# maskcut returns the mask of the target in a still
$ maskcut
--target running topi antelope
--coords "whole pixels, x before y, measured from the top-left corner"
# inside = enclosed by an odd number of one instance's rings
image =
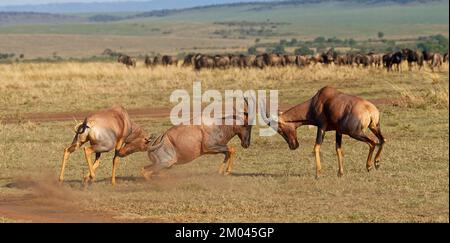
[[[366,165],[367,171],[370,171],[374,165],[377,170],[380,165],[380,156],[385,140],[381,133],[380,122],[380,115],[378,109],[370,102],[359,97],[342,93],[334,88],[328,86],[321,89],[310,99],[305,102],[291,108],[285,112],[278,115],[278,119],[267,117],[265,109],[261,109],[263,118],[267,124],[277,124],[278,128],[277,132],[283,137],[288,144],[290,149],[295,151],[299,146],[296,130],[299,126],[306,125],[310,125],[317,126],[317,134],[314,148],[316,164],[316,178],[319,178],[321,170],[320,153],[320,148],[326,131],[336,131],[336,151],[338,159],[339,170],[337,174],[339,177],[343,175],[343,156],[341,147],[343,134],[348,135],[357,140],[367,143],[369,146],[369,152]],[[373,139],[367,136],[364,131],[368,128],[378,139],[378,143]],[[379,148],[373,161],[372,157],[376,146],[380,147]]]
[[[70,154],[87,142],[91,144],[84,147],[85,158],[89,168],[89,172],[84,178],[84,183],[95,179],[95,171],[101,162],[99,160],[102,153],[108,152],[114,150],[113,166],[111,183],[115,185],[115,174],[119,161],[119,157],[124,157],[135,152],[149,150],[148,142],[143,130],[135,123],[131,121],[127,112],[122,106],[114,106],[114,107],[96,112],[86,117],[83,122],[75,127],[75,135],[70,146],[65,149],[63,158],[61,171],[59,179],[62,183],[64,179],[64,172],[66,163],[69,158]],[[95,161],[93,164],[90,157],[95,152]]]
[[[250,145],[251,131],[252,127],[249,123],[248,103],[245,98],[244,112],[232,116],[233,121],[233,125],[226,125],[222,122],[222,125],[211,123],[213,125],[180,125],[174,126],[158,137],[151,139],[148,155],[153,164],[143,168],[142,173],[146,179],[150,179],[152,175],[158,173],[161,169],[168,168],[175,164],[182,164],[190,162],[199,157],[206,154],[224,154],[225,158],[218,173],[227,175],[231,173],[236,152],[236,148],[226,145],[230,140],[237,135],[240,139],[242,148],[248,148]],[[241,121],[243,125],[239,125],[236,121]],[[221,121],[227,117],[223,117]]]

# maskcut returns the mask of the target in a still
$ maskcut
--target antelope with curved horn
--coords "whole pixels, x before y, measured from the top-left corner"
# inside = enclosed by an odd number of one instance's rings
[[[248,102],[245,98],[244,112],[232,116],[233,125],[225,125],[224,120],[228,117],[223,117],[220,124],[214,123],[214,119],[209,121],[211,125],[177,125],[170,128],[165,133],[154,139],[150,142],[152,147],[160,147],[156,149],[149,149],[148,154],[149,158],[154,164],[144,167],[142,171],[143,176],[148,179],[154,174],[165,168],[168,168],[175,164],[182,164],[190,162],[199,157],[206,154],[224,154],[225,158],[219,170],[219,174],[229,175],[232,170],[236,152],[235,148],[227,145],[229,141],[237,135],[240,139],[242,148],[248,148],[250,145],[251,132],[252,126],[249,122]],[[238,124],[237,121],[241,121],[243,125]]]
[[[265,108],[261,109],[263,118],[268,125],[275,123],[278,125],[277,131],[285,140],[288,144],[290,149],[295,151],[299,146],[296,130],[299,126],[306,125],[310,125],[317,126],[317,134],[314,148],[316,165],[316,178],[319,178],[321,170],[320,153],[320,148],[326,131],[336,131],[336,150],[339,168],[338,173],[339,177],[343,175],[342,135],[348,135],[357,140],[367,143],[369,146],[369,152],[366,165],[367,171],[370,171],[374,165],[377,170],[380,165],[380,156],[385,140],[381,133],[380,120],[380,115],[378,110],[371,102],[359,97],[342,93],[334,88],[326,86],[318,91],[313,97],[305,102],[291,108],[285,112],[278,115],[278,119],[271,118],[267,118]],[[364,131],[368,128],[378,139],[378,143],[373,139],[367,136]],[[372,157],[376,146],[380,146],[373,161]]]
[[[84,178],[84,182],[90,181],[95,179],[95,171],[101,162],[99,160],[102,153],[108,152],[114,150],[115,154],[113,160],[112,178],[110,183],[115,184],[115,175],[120,157],[124,157],[135,152],[142,151],[146,151],[149,147],[146,136],[140,126],[130,120],[129,115],[123,107],[119,106],[114,107],[96,112],[86,117],[83,122],[75,127],[75,135],[70,146],[65,148],[59,180],[62,182],[64,179],[64,172],[66,163],[69,158],[70,154],[87,142],[90,142],[90,146],[84,147],[85,158],[87,162],[89,170],[88,174]],[[95,152],[95,160],[92,164],[91,155]]]

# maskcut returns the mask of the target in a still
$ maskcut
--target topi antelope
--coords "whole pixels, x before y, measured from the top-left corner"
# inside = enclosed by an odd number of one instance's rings
[[[267,124],[277,123],[278,127],[277,131],[285,140],[288,144],[290,149],[295,151],[299,146],[296,130],[299,126],[306,125],[310,125],[317,126],[317,134],[314,148],[316,164],[316,178],[319,178],[321,170],[320,155],[320,148],[326,131],[336,131],[336,150],[339,168],[338,173],[339,177],[343,175],[343,158],[341,146],[342,142],[342,135],[345,134],[357,140],[367,143],[369,146],[369,154],[367,159],[366,168],[368,172],[373,168],[373,164],[378,169],[380,165],[380,156],[385,140],[381,133],[380,122],[380,115],[378,110],[373,104],[366,100],[358,97],[342,93],[331,87],[324,87],[317,92],[312,98],[305,102],[291,108],[285,112],[278,115],[278,119],[271,118],[267,118],[265,109],[261,109],[263,118]],[[364,133],[367,128],[379,139],[378,143]],[[375,156],[375,160],[372,159],[373,153],[377,144],[379,148]]]
[[[124,157],[135,152],[149,150],[148,142],[143,130],[135,123],[131,121],[128,114],[124,108],[120,106],[114,106],[114,107],[96,112],[86,117],[83,122],[75,127],[75,135],[70,146],[65,149],[63,158],[61,171],[59,179],[62,183],[64,179],[64,172],[66,163],[69,158],[70,154],[87,142],[90,142],[90,146],[84,147],[85,158],[88,164],[89,170],[88,174],[84,178],[84,182],[95,179],[95,169],[99,166],[101,154],[113,150],[115,151],[113,162],[112,176],[111,183],[115,185],[115,175],[119,160],[119,157]],[[92,165],[91,156],[95,152],[95,161]]]
[[[227,175],[231,173],[236,152],[236,149],[226,144],[237,135],[240,139],[242,148],[248,148],[250,145],[251,132],[252,126],[249,122],[248,102],[245,98],[244,113],[233,115],[233,125],[225,125],[222,121],[221,125],[210,123],[213,125],[181,125],[173,126],[164,133],[150,142],[151,146],[148,150],[148,155],[153,164],[149,166],[144,167],[142,171],[143,176],[148,179],[162,169],[170,167],[175,164],[182,164],[190,162],[199,157],[206,154],[224,154],[225,158],[218,173]],[[236,121],[241,120],[244,124],[239,126]],[[225,116],[222,120],[226,119]]]

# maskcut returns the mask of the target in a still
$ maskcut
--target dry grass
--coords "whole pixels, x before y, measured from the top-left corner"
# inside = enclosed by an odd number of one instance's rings
[[[175,166],[159,178],[147,183],[142,181],[139,172],[141,167],[149,163],[145,153],[134,154],[123,160],[118,171],[118,185],[113,189],[109,184],[112,154],[102,157],[102,164],[97,173],[98,181],[87,188],[81,187],[81,178],[87,171],[81,151],[74,153],[66,171],[67,182],[61,189],[67,200],[58,193],[58,200],[64,200],[72,207],[91,212],[114,214],[116,220],[205,222],[449,222],[448,174],[449,166],[448,72],[418,72],[387,73],[381,70],[365,69],[312,67],[307,69],[285,68],[265,70],[216,70],[197,73],[189,69],[175,68],[148,70],[141,66],[129,70],[117,64],[85,63],[63,63],[59,64],[25,64],[0,66],[0,80],[1,114],[6,117],[28,112],[79,111],[98,109],[118,102],[129,108],[169,105],[169,95],[174,88],[191,88],[192,81],[201,79],[204,89],[280,89],[280,103],[293,104],[309,98],[323,85],[332,85],[344,91],[372,99],[401,99],[405,102],[398,105],[377,105],[382,115],[382,130],[388,142],[382,156],[382,169],[368,173],[364,170],[368,147],[345,136],[343,141],[345,173],[344,178],[336,178],[337,165],[334,147],[334,133],[329,132],[322,147],[323,177],[319,180],[314,179],[314,160],[311,154],[316,130],[303,127],[298,130],[300,149],[291,152],[281,137],[259,137],[254,131],[251,148],[242,149],[237,138],[230,143],[239,149],[233,176],[225,177],[216,174],[223,157],[219,155],[203,157],[186,165]],[[2,198],[32,194],[40,205],[48,203],[55,197],[31,187],[5,187],[17,178],[27,177],[39,182],[44,176],[49,180],[56,180],[63,148],[71,141],[73,122],[64,122],[28,123],[0,125],[0,194]],[[147,132],[160,132],[171,126],[168,119],[137,119]]]
[[[225,52],[245,52],[249,46],[253,43],[254,39],[242,40],[237,39],[232,41],[221,39],[205,37],[175,35],[177,36],[131,36],[109,35],[87,35],[65,34],[0,34],[0,44],[3,53],[9,53],[24,54],[26,59],[41,58],[50,58],[55,54],[64,58],[100,56],[106,48],[136,56],[154,53],[175,54],[194,51],[203,53],[212,51],[220,53]]]
[[[302,101],[313,95],[315,91],[324,85],[332,85],[347,92],[362,95],[367,98],[391,98],[400,95],[409,96],[404,87],[422,91],[437,90],[428,99],[437,98],[436,102],[441,102],[439,97],[444,98],[440,90],[445,90],[448,79],[447,72],[431,73],[427,71],[419,71],[396,73],[388,73],[384,70],[378,69],[368,69],[345,67],[329,67],[319,66],[300,69],[295,67],[283,68],[273,68],[263,71],[256,69],[204,70],[199,73],[189,68],[175,67],[147,69],[141,62],[136,69],[128,69],[118,63],[86,63],[67,62],[52,64],[47,63],[29,64],[16,64],[0,65],[0,98],[1,104],[0,115],[19,116],[23,113],[32,112],[50,112],[95,110],[118,102],[129,108],[169,106],[169,94],[176,89],[192,90],[192,82],[201,80],[203,89],[217,89],[221,91],[228,89],[277,89],[281,92],[280,97],[280,103],[287,104],[294,104]]]

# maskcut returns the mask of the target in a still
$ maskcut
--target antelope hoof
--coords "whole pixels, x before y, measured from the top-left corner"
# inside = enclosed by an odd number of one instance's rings
[[[343,172],[339,171],[338,170],[337,176],[339,177],[341,177],[345,174]]]
[[[230,171],[228,171],[223,174],[226,176],[228,176],[232,174],[232,172]]]
[[[315,178],[317,181],[320,177],[320,175],[316,175]]]
[[[91,180],[92,179],[88,176],[86,176],[85,178],[84,176],[83,183],[84,184],[86,184],[90,182]]]
[[[147,182],[148,181],[151,179],[153,173],[151,172],[146,171],[144,167],[141,171],[141,174]]]
[[[375,161],[375,169],[379,169],[380,165],[380,161]]]
[[[371,166],[366,166],[367,170],[367,172],[370,172],[373,168],[372,164]]]

